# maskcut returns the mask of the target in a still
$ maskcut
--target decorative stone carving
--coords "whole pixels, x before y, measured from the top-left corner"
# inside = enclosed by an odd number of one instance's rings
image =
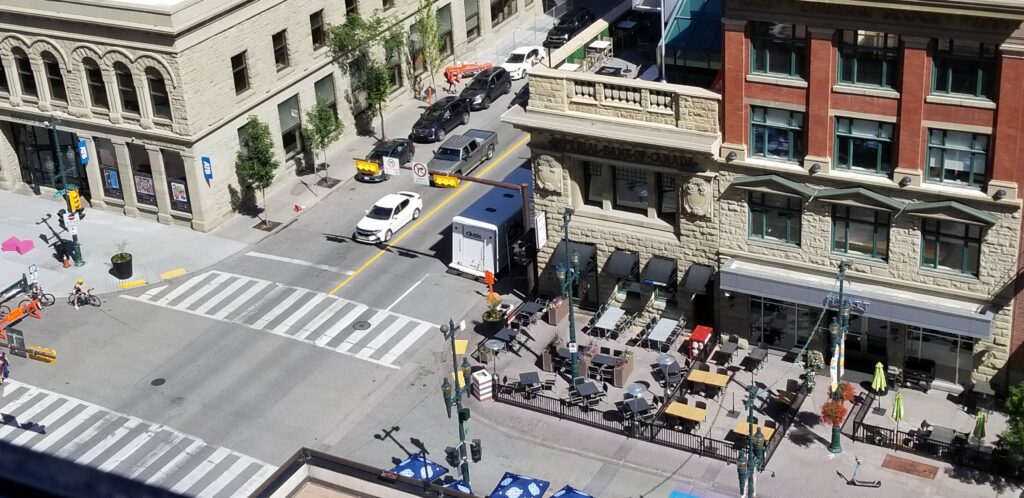
[[[685,185],[683,205],[686,213],[698,216],[709,216],[711,212],[712,197],[711,186],[707,180],[699,177],[693,177]]]
[[[550,155],[545,154],[541,154],[534,159],[535,183],[536,188],[553,194],[560,195],[562,191],[562,173],[560,165],[556,158]]]

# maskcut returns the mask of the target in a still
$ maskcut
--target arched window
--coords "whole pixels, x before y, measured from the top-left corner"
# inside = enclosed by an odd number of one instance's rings
[[[12,53],[15,63],[15,67],[18,74],[21,85],[22,94],[26,96],[37,98],[38,92],[31,65],[28,57],[26,53],[20,49],[14,48]]]
[[[114,64],[114,68],[116,80],[122,106],[122,110],[126,113],[136,114],[140,114],[140,108],[138,96],[132,74],[129,68],[122,63],[119,62]]]
[[[0,93],[10,93],[10,87],[5,69],[2,63],[0,63]]]
[[[98,109],[109,110],[109,103],[105,84],[102,71],[96,61],[90,58],[85,58],[82,62],[84,66],[91,106]]]
[[[46,76],[49,87],[51,99],[58,102],[67,103],[67,94],[62,70],[59,63],[54,55],[49,52],[42,52],[42,58]]]
[[[164,79],[160,72],[153,68],[147,68],[145,73],[149,88],[150,97],[152,104],[152,109],[154,117],[162,118],[168,120],[172,119],[171,107],[168,93]]]

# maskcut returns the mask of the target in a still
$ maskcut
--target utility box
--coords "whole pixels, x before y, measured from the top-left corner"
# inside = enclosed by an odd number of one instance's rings
[[[493,379],[492,375],[485,368],[472,373],[472,395],[478,400],[482,401],[491,400],[492,397]]]

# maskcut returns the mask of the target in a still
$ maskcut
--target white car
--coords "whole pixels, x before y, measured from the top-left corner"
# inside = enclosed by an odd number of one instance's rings
[[[501,66],[508,71],[513,80],[521,79],[525,77],[528,69],[545,59],[544,48],[537,46],[526,46],[517,48],[511,52],[506,60]]]
[[[379,200],[367,211],[365,216],[358,222],[353,238],[359,242],[376,243],[388,242],[396,232],[400,230],[406,225],[420,216],[423,204],[420,194],[407,191],[386,195]]]

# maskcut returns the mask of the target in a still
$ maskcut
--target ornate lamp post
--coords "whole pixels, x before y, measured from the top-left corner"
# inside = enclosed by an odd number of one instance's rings
[[[743,402],[748,411],[748,443],[747,448],[741,449],[736,461],[741,497],[756,498],[756,473],[763,470],[765,458],[765,438],[760,426],[757,427],[756,434],[753,429],[754,425],[754,403],[760,390],[752,382],[748,389],[748,398]]]
[[[843,367],[843,360],[841,350],[842,344],[845,339],[849,324],[850,309],[844,294],[845,273],[848,267],[846,260],[840,262],[838,273],[839,284],[838,307],[838,318],[834,318],[830,324],[830,349],[833,355],[830,368],[833,381],[832,386],[832,402],[837,404],[842,403],[840,385]],[[841,428],[839,420],[835,420],[832,429],[831,442],[828,448],[830,452],[838,454],[842,452],[841,439]]]
[[[565,263],[556,265],[556,274],[559,281],[561,294],[567,298],[569,325],[569,335],[568,346],[570,353],[573,379],[579,377],[578,352],[578,346],[576,342],[576,333],[573,302],[573,288],[579,277],[579,255],[571,246],[571,242],[569,238],[569,224],[574,211],[572,207],[566,206],[563,213],[563,241],[565,249]]]
[[[442,383],[441,388],[448,418],[452,419],[452,407],[457,408],[457,414],[459,430],[459,446],[458,453],[463,483],[471,488],[470,479],[469,458],[466,441],[468,430],[467,424],[470,417],[470,410],[463,406],[462,397],[464,392],[468,395],[470,383],[471,367],[468,360],[464,357],[461,367],[457,364],[455,349],[455,335],[458,330],[453,320],[450,319],[448,325],[442,325],[440,329],[446,339],[450,340],[452,349],[453,367],[453,374],[457,382],[461,371],[465,385],[465,389],[452,384],[446,376]]]

